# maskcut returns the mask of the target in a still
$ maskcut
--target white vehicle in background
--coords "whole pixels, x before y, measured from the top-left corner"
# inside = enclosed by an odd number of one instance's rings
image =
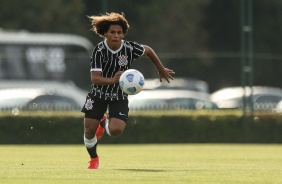
[[[282,100],[277,104],[276,108],[276,112],[281,113],[282,113]]]
[[[49,111],[61,111],[80,110],[85,102],[87,91],[81,89],[76,86],[72,83],[67,83],[47,81],[0,81],[0,111],[26,110]]]
[[[129,95],[129,106],[130,110],[136,111],[141,110],[165,110],[188,109],[193,110],[208,109],[217,109],[217,107],[214,103],[209,100],[209,94],[205,93],[188,90],[163,89],[162,90],[158,89],[152,90],[142,90],[139,94],[135,95]]]
[[[40,80],[63,81],[73,81],[79,88],[88,89],[90,80],[89,73],[89,60],[93,47],[92,43],[85,38],[78,35],[66,34],[44,33],[31,33],[26,31],[12,32],[4,31],[0,29],[0,80]]]
[[[245,90],[241,87],[230,87],[221,89],[212,93],[211,96],[211,101],[217,104],[218,108],[221,109],[235,109],[242,108],[243,106],[243,102],[244,92],[245,94],[246,100],[248,108],[250,108],[251,99],[253,103],[253,109],[256,110],[275,110],[277,103],[282,100],[282,89],[274,87],[262,86],[254,86],[252,91],[250,87],[246,87]],[[252,95],[252,100],[251,97],[251,93]]]
[[[171,80],[171,83],[167,83],[167,81],[160,82],[159,79],[145,79],[145,84],[143,90],[139,94],[133,95],[129,95],[129,106],[130,110],[136,111],[143,110],[165,110],[188,109],[192,110],[209,109],[217,109],[217,107],[210,99],[209,88],[208,84],[204,81],[198,79],[190,78],[176,78],[173,80]]]
[[[80,110],[84,103],[86,96],[91,84],[89,72],[89,60],[93,47],[92,43],[82,36],[70,34],[42,33],[32,33],[25,31],[5,31],[0,29],[0,111],[13,110],[13,109],[24,110]]]
[[[187,90],[205,93],[209,94],[209,88],[208,83],[202,80],[191,78],[176,78],[169,83],[163,79],[163,82],[160,82],[159,79],[146,79],[145,77],[145,85],[143,89],[144,90],[152,90],[156,89],[161,90],[166,89],[183,90]]]

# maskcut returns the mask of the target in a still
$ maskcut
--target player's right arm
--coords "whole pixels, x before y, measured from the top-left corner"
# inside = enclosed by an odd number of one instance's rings
[[[112,78],[107,77],[103,77],[102,73],[103,69],[102,62],[103,64],[103,55],[102,51],[104,48],[104,46],[102,42],[98,43],[100,44],[97,44],[93,51],[91,59],[90,68],[91,76],[91,80],[92,84],[97,85],[110,85],[119,82],[119,79],[122,73],[122,71],[118,71]]]
[[[113,78],[107,78],[102,76],[102,72],[100,71],[91,71],[91,82],[96,85],[109,85],[114,84],[119,82],[119,79],[121,75],[123,72],[124,71],[119,71],[115,74]]]

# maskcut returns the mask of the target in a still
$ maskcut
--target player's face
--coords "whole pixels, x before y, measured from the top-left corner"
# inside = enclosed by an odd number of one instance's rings
[[[107,41],[108,46],[113,50],[116,50],[120,48],[122,38],[124,37],[124,34],[121,26],[117,25],[111,25],[108,31],[108,32],[105,33],[105,37]]]

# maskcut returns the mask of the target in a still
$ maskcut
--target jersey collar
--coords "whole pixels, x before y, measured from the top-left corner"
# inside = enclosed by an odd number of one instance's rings
[[[107,49],[114,54],[118,53],[122,48],[123,46],[124,40],[121,40],[121,44],[119,49],[115,50],[115,51],[110,48],[107,44],[106,40],[104,40],[104,43]]]

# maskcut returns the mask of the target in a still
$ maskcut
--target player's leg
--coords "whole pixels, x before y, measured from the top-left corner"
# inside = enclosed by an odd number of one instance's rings
[[[84,124],[84,142],[87,150],[90,156],[90,161],[88,169],[97,169],[99,165],[99,158],[97,152],[97,142],[96,131],[99,125],[100,121],[103,117],[107,109],[107,103],[106,101],[96,100],[95,101],[91,99],[87,99],[84,107],[81,111],[85,113]]]
[[[102,137],[104,133],[105,129],[106,122],[107,124],[108,122],[107,116],[105,113],[102,119],[101,119],[98,127],[96,133],[97,140],[100,140]]]
[[[126,125],[125,121],[121,120],[117,118],[110,118],[108,123],[106,124],[105,129],[108,135],[113,136],[119,136],[123,131]]]
[[[109,122],[105,124],[105,128],[107,133],[111,136],[118,136],[123,132],[127,122],[129,109],[128,106],[128,100],[117,100],[119,101],[114,101],[109,103]]]
[[[99,158],[97,154],[97,138],[95,134],[98,126],[99,124],[99,120],[94,119],[90,118],[86,118],[87,116],[84,119],[84,140],[85,146],[90,157],[90,160],[89,164],[88,169],[97,169],[99,165]]]

